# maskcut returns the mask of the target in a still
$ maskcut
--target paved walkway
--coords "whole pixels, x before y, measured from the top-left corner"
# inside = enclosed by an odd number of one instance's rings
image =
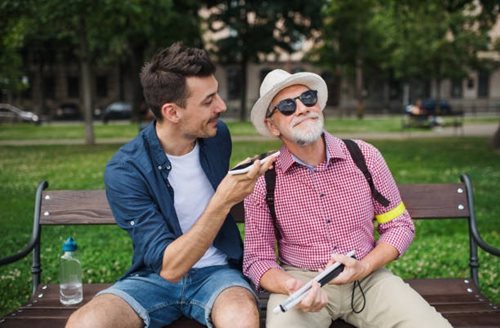
[[[444,127],[446,128],[435,128],[431,130],[408,131],[394,132],[375,132],[353,133],[339,133],[331,132],[336,136],[342,138],[373,140],[387,139],[392,140],[400,140],[416,138],[456,137],[464,136],[477,137],[481,136],[492,137],[500,125],[495,123],[493,124],[467,124],[462,128]],[[13,146],[42,145],[84,145],[84,139],[39,139],[37,140],[8,140],[0,141],[0,146],[4,145]],[[96,139],[96,144],[123,144],[129,141],[129,139],[123,138]],[[273,139],[259,136],[234,136],[232,141],[264,141]]]

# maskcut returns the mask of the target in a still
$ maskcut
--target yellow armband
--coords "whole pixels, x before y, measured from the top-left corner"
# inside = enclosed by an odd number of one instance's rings
[[[403,202],[400,202],[396,207],[389,211],[385,213],[381,214],[375,216],[376,221],[380,224],[386,223],[396,218],[402,214],[403,214],[406,208]]]

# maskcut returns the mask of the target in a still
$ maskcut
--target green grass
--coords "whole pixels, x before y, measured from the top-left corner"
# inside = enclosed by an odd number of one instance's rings
[[[31,232],[34,192],[39,180],[49,180],[51,189],[88,189],[103,188],[103,168],[119,145],[99,145],[94,147],[82,146],[0,146],[0,223],[4,237],[0,239],[0,258],[19,250],[28,240]],[[457,182],[460,173],[467,172],[471,175],[475,188],[476,209],[481,234],[486,241],[500,248],[500,205],[498,201],[500,197],[500,154],[492,152],[486,138],[446,138],[442,139],[414,139],[402,141],[372,141],[384,155],[398,183],[437,182]],[[58,259],[61,245],[67,236],[72,235],[79,243],[84,270],[84,282],[112,282],[126,272],[131,260],[131,242],[126,234],[115,226],[105,227],[47,227],[43,229],[42,244],[43,282],[57,282]],[[407,253],[401,260],[390,265],[393,270],[405,278],[416,277],[429,277],[468,276],[467,262],[468,252],[467,229],[465,222],[449,221],[441,222],[423,221],[417,223],[417,237]],[[0,268],[0,315],[7,313],[28,299],[30,292],[30,256],[21,261]],[[499,270],[500,260],[480,251],[480,281],[484,292],[496,302],[500,303],[499,289],[500,283]],[[279,147],[276,141],[260,142],[234,142],[232,164],[252,154]],[[233,132],[245,129],[236,124],[230,126]],[[118,126],[116,133],[125,128]]]
[[[63,139],[85,139],[85,132],[83,123],[73,123],[75,124],[64,123],[60,124],[45,124],[38,126],[23,124],[0,125],[0,140],[38,140],[42,139],[46,140]],[[126,138],[131,139],[138,133],[138,124],[125,123],[123,124],[110,124],[106,125],[98,124],[94,124],[94,131],[96,139],[113,138]]]
[[[68,123],[46,124],[38,126],[24,124],[6,124],[0,125],[0,141],[11,140],[38,140],[42,139],[46,140],[63,139],[84,139],[85,135],[83,123]],[[370,117],[363,120],[359,120],[352,118],[338,118],[330,117],[326,119],[325,124],[327,130],[339,133],[385,132],[401,132],[401,116],[380,116]],[[112,138],[131,139],[138,133],[138,125],[135,123],[119,122],[112,122],[106,126],[97,121],[94,125],[95,136],[97,140],[101,139]],[[250,136],[257,135],[254,127],[248,122],[229,121],[228,125],[233,135]],[[486,124],[498,122],[498,118],[492,118],[470,117],[466,119],[466,123]]]

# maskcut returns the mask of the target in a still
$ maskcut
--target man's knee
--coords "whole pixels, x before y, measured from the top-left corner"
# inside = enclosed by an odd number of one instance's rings
[[[66,327],[69,328],[84,328],[115,327],[142,327],[142,321],[132,308],[127,303],[117,296],[109,294],[105,294],[97,296],[88,303],[73,313],[68,320]]]
[[[232,287],[223,291],[217,298],[212,310],[212,320],[217,327],[258,327],[259,323],[259,313],[256,300],[253,294],[247,289],[240,287]]]

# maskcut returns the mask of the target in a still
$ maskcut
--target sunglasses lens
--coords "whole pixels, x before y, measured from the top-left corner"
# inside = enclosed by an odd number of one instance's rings
[[[314,90],[309,90],[301,94],[299,98],[304,105],[308,107],[310,107],[314,106],[317,102],[317,92]]]
[[[292,99],[292,98],[285,99],[279,102],[274,108],[266,117],[270,117],[274,113],[274,109],[277,108],[283,115],[287,116],[291,115],[295,112],[297,107],[296,103],[296,99],[299,99],[305,106],[310,107],[316,105],[318,99],[316,90],[307,90],[297,97]]]
[[[296,105],[295,100],[291,99],[285,99],[281,101],[280,101],[277,106],[278,109],[283,115],[288,116],[294,113],[296,109]]]

